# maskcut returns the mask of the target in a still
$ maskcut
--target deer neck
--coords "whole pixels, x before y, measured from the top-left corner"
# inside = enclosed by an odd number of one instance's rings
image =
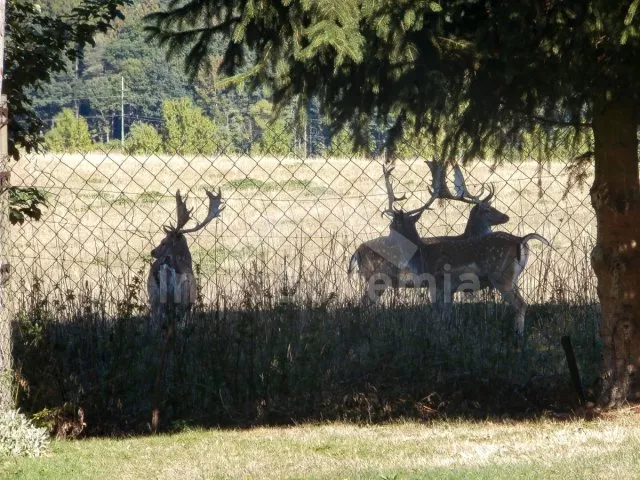
[[[404,238],[408,240],[412,243],[417,245],[422,242],[421,238],[417,231],[415,227],[409,228],[398,229],[390,228],[390,237],[397,236],[399,235]]]
[[[465,237],[479,236],[483,236],[488,234],[492,232],[490,224],[481,218],[476,212],[477,211],[472,210],[467,224],[464,233]]]

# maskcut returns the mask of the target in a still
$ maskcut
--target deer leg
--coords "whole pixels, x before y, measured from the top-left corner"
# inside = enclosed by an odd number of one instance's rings
[[[387,288],[383,285],[373,288],[367,287],[361,298],[360,302],[361,306],[372,306],[380,304],[380,299]]]
[[[437,280],[435,284],[429,287],[430,298],[434,307],[436,313],[438,317],[443,320],[448,320],[452,311],[453,297],[453,293],[446,289],[443,281],[441,285]]]
[[[391,279],[385,275],[380,274],[372,276],[366,280],[365,291],[361,299],[361,305],[378,305],[381,297],[388,287],[393,286]]]
[[[510,304],[515,310],[515,333],[520,338],[524,337],[525,315],[527,306],[526,303],[518,291],[517,286],[509,290],[500,290],[503,300]]]

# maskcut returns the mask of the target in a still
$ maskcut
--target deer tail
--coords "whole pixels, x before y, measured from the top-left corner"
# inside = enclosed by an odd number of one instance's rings
[[[533,240],[538,240],[548,246],[551,246],[551,243],[546,239],[540,235],[535,233],[531,233],[522,237],[521,244],[524,245],[528,243],[528,241]]]
[[[359,252],[360,251],[357,251],[351,256],[348,267],[347,272],[348,275],[351,276],[357,266],[360,270],[361,260]]]

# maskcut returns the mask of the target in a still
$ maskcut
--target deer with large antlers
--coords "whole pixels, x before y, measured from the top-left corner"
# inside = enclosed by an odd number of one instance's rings
[[[350,259],[348,271],[349,276],[358,268],[362,277],[370,284],[369,279],[381,274],[391,279],[390,288],[411,288],[415,286],[410,282],[403,282],[400,278],[409,258],[416,252],[418,243],[433,244],[452,239],[469,238],[489,234],[493,226],[506,223],[510,218],[490,204],[494,194],[493,188],[489,187],[489,194],[481,199],[484,187],[479,195],[472,195],[468,190],[459,166],[454,167],[454,184],[456,195],[452,194],[446,184],[446,168],[434,162],[427,162],[432,175],[431,198],[426,204],[414,210],[406,211],[395,207],[395,203],[406,199],[406,196],[398,197],[394,194],[391,179],[394,168],[383,164],[383,171],[389,207],[382,213],[391,219],[389,236],[373,239],[360,245]],[[419,238],[416,242],[413,237],[418,235],[415,225],[422,215],[436,199],[446,199],[473,204],[464,233],[458,236]],[[385,290],[380,288],[374,296],[376,302]],[[366,292],[363,297],[363,301],[371,300],[370,292]]]
[[[202,229],[218,216],[224,208],[220,192],[216,195],[206,190],[209,201],[208,213],[204,219],[191,228],[184,228],[191,216],[192,209],[187,209],[186,202],[177,190],[176,195],[176,210],[177,214],[176,225],[163,226],[165,236],[159,245],[150,252],[153,259],[147,282],[152,324],[167,323],[166,335],[160,351],[158,369],[153,390],[151,428],[155,433],[159,428],[161,396],[165,364],[171,342],[175,334],[177,320],[189,311],[197,296],[196,280],[193,271],[192,259],[186,239],[185,234],[197,232]]]
[[[382,246],[377,242],[368,242],[358,247],[361,269],[368,286],[365,298],[377,300],[387,287],[428,287],[432,301],[450,301],[457,290],[477,290],[489,285],[500,292],[504,300],[516,310],[515,330],[519,337],[523,336],[526,304],[518,290],[517,281],[527,263],[529,251],[528,242],[534,238],[550,246],[546,239],[534,233],[521,237],[502,232],[493,232],[480,236],[438,237],[432,241],[423,241],[416,228],[418,218],[437,198],[441,198],[442,185],[434,180],[430,198],[423,206],[408,212],[393,207],[393,203],[401,199],[393,195],[385,168],[391,214],[391,232]],[[439,179],[444,177],[439,173],[433,177]]]
[[[472,195],[467,188],[461,169],[458,165],[454,166],[454,183],[455,195],[451,193],[446,183],[446,168],[437,162],[427,161],[432,177],[432,191],[437,199],[448,199],[473,205],[463,234],[456,236],[447,236],[422,238],[423,242],[431,243],[454,238],[468,238],[481,236],[491,233],[493,226],[504,224],[509,221],[509,216],[501,212],[490,204],[495,194],[493,184],[489,186],[487,194],[483,199],[484,185],[479,195]],[[421,213],[429,208],[424,206],[416,210]],[[398,211],[390,203],[389,210]],[[387,190],[392,189],[391,183],[387,182]]]

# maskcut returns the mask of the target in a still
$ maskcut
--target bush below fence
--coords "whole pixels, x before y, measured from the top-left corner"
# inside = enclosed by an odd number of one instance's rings
[[[336,306],[288,303],[257,308],[248,297],[244,306],[219,305],[214,310],[199,309],[179,324],[178,332],[170,348],[162,405],[163,428],[185,425],[245,425],[283,423],[322,419],[335,419],[370,422],[402,417],[424,418],[439,414],[481,417],[494,415],[535,416],[545,409],[577,407],[560,341],[562,335],[571,334],[586,385],[594,385],[600,348],[597,340],[598,306],[593,304],[573,305],[554,303],[530,306],[527,317],[527,342],[521,351],[512,344],[513,314],[502,304],[493,302],[456,304],[448,321],[437,317],[428,305],[391,305],[380,308],[363,308],[347,304]],[[82,407],[87,425],[84,433],[97,434],[147,432],[150,418],[152,390],[165,331],[145,334],[148,317],[135,315],[108,317],[97,303],[89,303],[63,316],[51,314],[54,308],[41,298],[14,318],[13,329],[19,405],[26,413],[53,412],[69,416]]]

